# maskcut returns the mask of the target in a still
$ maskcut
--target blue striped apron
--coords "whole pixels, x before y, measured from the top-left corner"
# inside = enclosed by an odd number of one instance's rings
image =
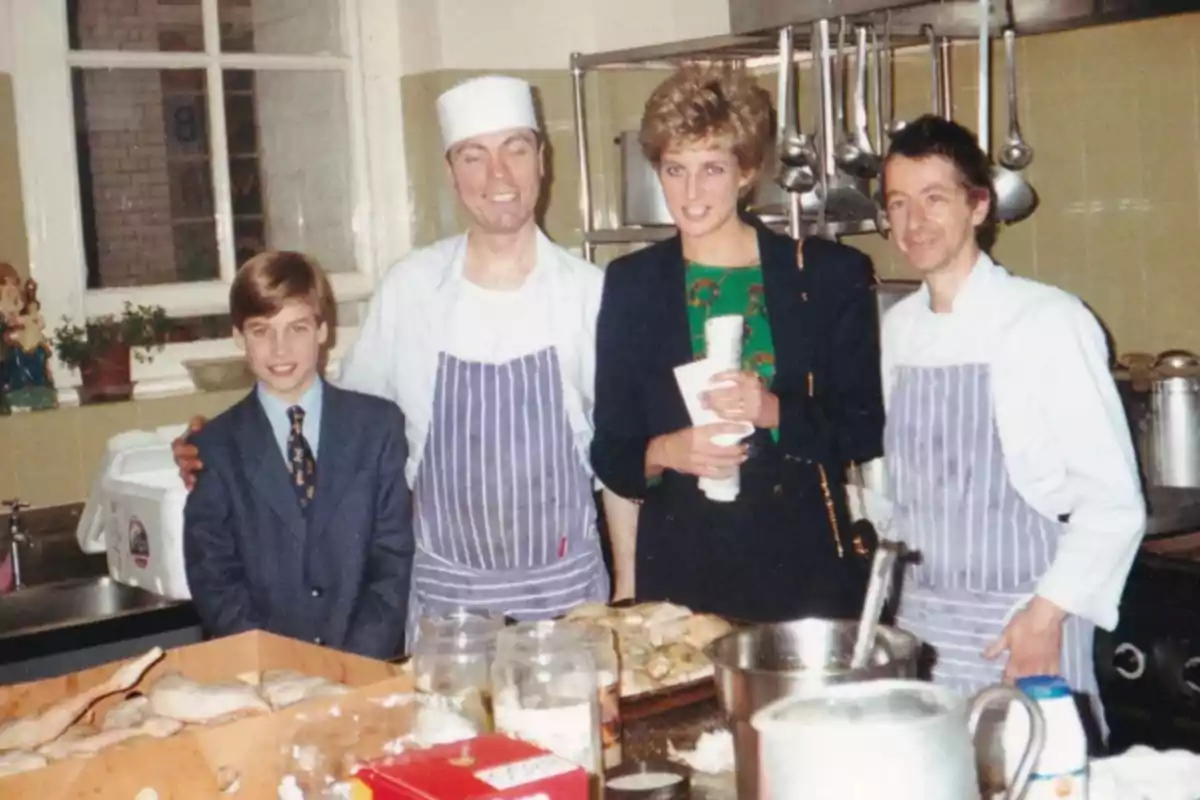
[[[416,546],[408,624],[408,648],[414,643],[420,616],[435,615],[463,607],[507,615],[519,620],[553,618],[586,601],[607,601],[609,583],[598,540],[596,512],[589,474],[576,449],[564,402],[559,361],[552,347],[498,365],[464,360],[440,353],[431,426],[414,489]]]
[[[1002,681],[1005,657],[987,661],[980,653],[1001,634],[1009,619],[1035,593],[1036,583],[1053,561],[1062,524],[1040,514],[1025,501],[1011,483],[995,422],[989,368],[981,363],[941,367],[898,367],[890,399],[885,435],[889,492],[895,504],[893,523],[899,537],[923,557],[905,576],[896,623],[931,645],[937,654],[932,679],[967,694]],[[1105,730],[1093,660],[1094,625],[1072,615],[1064,625],[1061,673],[1077,694],[1086,697],[1100,729]]]

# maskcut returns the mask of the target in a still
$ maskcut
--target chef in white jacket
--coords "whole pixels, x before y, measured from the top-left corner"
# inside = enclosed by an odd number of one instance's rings
[[[885,163],[884,190],[892,241],[923,278],[923,286],[888,312],[882,326],[882,363],[887,420],[885,439],[886,492],[892,504],[892,535],[921,552],[921,563],[905,575],[897,624],[924,639],[936,652],[934,679],[969,693],[989,684],[1033,674],[1063,674],[1077,693],[1090,697],[1097,722],[1103,725],[1093,661],[1094,629],[1115,627],[1123,587],[1144,531],[1145,511],[1130,434],[1109,368],[1106,342],[1098,322],[1079,299],[1056,288],[1011,275],[982,251],[980,242],[994,233],[989,162],[972,133],[952,122],[928,115],[907,126],[894,140]]]
[[[523,618],[553,618],[581,602],[608,600],[608,579],[601,553],[588,453],[592,430],[595,325],[602,287],[602,271],[552,243],[536,225],[535,212],[544,178],[544,150],[529,84],[513,77],[490,76],[467,81],[442,94],[437,104],[447,166],[461,204],[472,218],[468,231],[412,253],[391,268],[373,298],[359,338],[343,364],[340,385],[395,400],[405,414],[409,452],[407,476],[413,490],[417,549],[413,569],[409,629],[411,646],[416,618],[465,606]]]

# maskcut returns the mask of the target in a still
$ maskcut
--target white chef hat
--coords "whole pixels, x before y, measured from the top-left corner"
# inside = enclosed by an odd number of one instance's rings
[[[438,113],[444,148],[448,150],[455,144],[471,137],[516,128],[538,129],[531,87],[526,81],[508,76],[485,76],[463,82],[440,95],[437,101]]]

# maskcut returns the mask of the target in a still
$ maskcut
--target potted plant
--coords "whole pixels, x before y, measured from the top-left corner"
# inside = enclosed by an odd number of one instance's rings
[[[56,353],[61,363],[69,367],[78,368],[81,374],[80,400],[83,404],[129,399],[132,395],[131,365],[132,357],[143,363],[153,360],[153,350],[161,350],[168,336],[171,326],[165,310],[158,306],[136,306],[126,301],[123,314],[89,318],[82,327],[65,318],[63,325],[56,329],[54,339]]]

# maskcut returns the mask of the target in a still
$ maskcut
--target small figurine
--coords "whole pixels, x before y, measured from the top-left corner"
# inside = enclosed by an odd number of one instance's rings
[[[7,331],[17,325],[18,318],[24,304],[21,289],[21,278],[12,265],[7,263],[0,263],[0,416],[11,413],[8,398],[10,387],[8,371],[9,349]]]
[[[6,318],[0,337],[4,344],[3,371],[8,405],[13,410],[39,410],[57,407],[57,396],[50,373],[49,360],[53,352],[45,333],[45,322],[37,296],[37,283],[31,279],[26,281],[19,311],[15,316],[8,312],[8,305],[4,307]]]

